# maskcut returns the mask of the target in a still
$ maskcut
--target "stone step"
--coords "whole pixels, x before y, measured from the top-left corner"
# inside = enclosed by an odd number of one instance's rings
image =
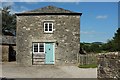
[[[34,66],[35,65],[45,64],[45,62],[33,62]]]
[[[45,59],[45,57],[33,57],[33,59]]]
[[[46,61],[43,59],[33,59],[33,61]]]
[[[33,58],[36,57],[45,57],[45,55],[43,54],[33,54]]]

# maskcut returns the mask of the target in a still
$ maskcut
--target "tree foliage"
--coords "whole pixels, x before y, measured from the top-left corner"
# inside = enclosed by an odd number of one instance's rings
[[[16,18],[14,14],[10,14],[10,8],[12,7],[9,6],[7,7],[3,7],[2,12],[2,30],[3,34],[6,30],[13,32],[17,31],[16,30]]]
[[[101,44],[89,43],[81,43],[80,45],[83,49],[84,50],[88,53],[90,52],[94,52],[97,53],[95,52],[99,53],[101,50]]]
[[[90,52],[98,53],[101,52],[111,52],[120,51],[120,28],[118,28],[118,29],[114,35],[113,39],[107,41],[109,42],[100,44],[90,43],[80,43],[81,47],[87,52],[89,53]]]
[[[113,38],[114,47],[116,48],[116,51],[120,51],[120,29],[119,27]]]

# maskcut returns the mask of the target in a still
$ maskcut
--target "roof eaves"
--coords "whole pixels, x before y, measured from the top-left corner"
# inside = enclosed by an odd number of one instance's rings
[[[37,13],[33,12],[35,13],[31,12],[33,13],[16,13],[17,16],[21,16],[32,15],[80,15],[81,17],[82,13],[39,13],[35,12]]]

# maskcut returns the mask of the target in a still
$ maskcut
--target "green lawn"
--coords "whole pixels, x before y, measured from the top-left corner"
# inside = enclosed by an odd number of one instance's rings
[[[97,64],[86,64],[84,65],[80,65],[77,67],[82,68],[97,68]]]

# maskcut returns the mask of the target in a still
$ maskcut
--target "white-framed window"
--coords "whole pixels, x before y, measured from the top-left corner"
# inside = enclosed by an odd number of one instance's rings
[[[53,33],[53,23],[51,22],[44,22],[44,32],[47,33]]]
[[[45,53],[45,43],[33,43],[33,53]]]

